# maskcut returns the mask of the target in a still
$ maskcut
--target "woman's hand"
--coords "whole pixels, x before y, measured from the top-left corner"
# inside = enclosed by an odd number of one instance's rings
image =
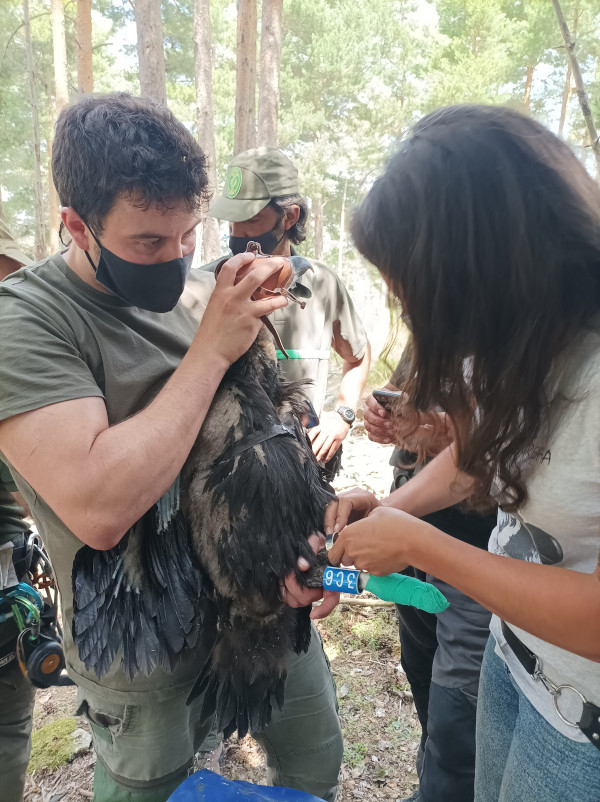
[[[412,544],[423,534],[423,528],[432,529],[429,525],[400,510],[379,506],[364,519],[348,525],[340,534],[328,554],[331,564],[353,565],[357,568],[378,576],[386,575],[396,571],[400,572],[412,563]]]
[[[394,442],[393,437],[393,426],[390,414],[382,405],[378,403],[372,394],[365,399],[364,420],[364,425],[370,440],[383,444],[391,444]]]
[[[339,494],[337,499],[331,502],[326,509],[324,523],[325,535],[337,534],[349,523],[360,520],[381,504],[372,493],[360,487],[356,487]]]

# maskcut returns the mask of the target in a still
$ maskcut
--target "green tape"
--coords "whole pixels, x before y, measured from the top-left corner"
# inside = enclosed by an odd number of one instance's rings
[[[293,349],[286,349],[290,359],[307,359],[328,360],[330,355],[329,350]],[[281,360],[286,358],[280,349],[276,349],[276,359]]]
[[[404,605],[409,605],[430,613],[438,613],[448,608],[449,604],[444,595],[435,587],[427,583],[405,575],[395,573],[381,577],[371,575],[367,581],[365,589],[372,593],[382,600],[389,601]]]

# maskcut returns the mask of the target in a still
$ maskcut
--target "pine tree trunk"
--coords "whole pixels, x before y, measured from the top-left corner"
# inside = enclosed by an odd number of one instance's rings
[[[312,208],[314,224],[314,258],[317,260],[322,260],[323,256],[323,203],[321,195],[317,195],[312,198]]]
[[[49,137],[48,142],[47,165],[48,187],[49,225],[50,243],[50,252],[55,253],[59,251],[60,247],[59,231],[60,223],[60,203],[53,180],[52,169],[52,156],[53,142]],[[52,106],[50,98],[48,116],[51,120],[55,118],[54,110]]]
[[[45,231],[40,149],[40,133],[35,70],[31,40],[29,5],[29,0],[23,0],[25,43],[27,66],[27,74],[32,125],[32,136],[34,167],[34,179],[33,183],[34,195],[34,245],[35,259],[40,260],[46,257],[47,253]]]
[[[561,111],[559,121],[558,130],[558,134],[561,138],[563,135],[571,89],[571,85],[572,71],[570,62],[568,62],[567,69],[562,97]]]
[[[557,16],[565,44],[581,109],[587,128],[590,140],[590,145],[594,154],[596,162],[596,170],[600,172],[600,140],[593,119],[586,90],[583,81],[580,68],[574,52],[575,46],[575,42],[569,30],[560,5],[559,0],[552,0]]]
[[[236,96],[234,142],[234,155],[240,152],[256,146],[256,40],[257,18],[256,0],[237,0],[237,54],[236,77]]]
[[[212,82],[212,55],[210,13],[210,0],[194,0],[194,11],[195,82],[196,92],[196,117],[198,141],[207,158],[207,169],[211,191],[216,192],[216,163],[214,133],[214,116]],[[207,216],[202,223],[202,262],[206,263],[218,257],[221,253],[218,220]]]
[[[567,70],[562,97],[561,110],[558,129],[558,135],[562,137],[563,135],[571,92],[572,72],[570,59],[567,63]],[[573,28],[573,37],[576,37],[579,13],[579,6],[576,6],[574,13]]]
[[[347,179],[344,184],[344,189],[340,216],[339,233],[338,256],[338,274],[341,280],[344,281],[343,262],[343,257],[345,241],[345,215],[347,191]]]
[[[54,114],[51,114],[51,118],[56,119],[61,110],[69,104],[68,82],[64,8],[63,0],[52,0],[51,9],[53,44],[55,97]],[[53,181],[51,170],[52,145],[49,141],[48,150],[48,189],[49,211],[50,246],[51,252],[54,253],[59,250],[59,226],[60,222],[59,209],[59,201]]]
[[[258,118],[258,141],[261,146],[277,146],[277,132],[279,97],[279,76],[281,56],[282,30],[282,16],[283,0],[262,0],[262,19],[260,53],[260,68]]]
[[[54,64],[55,92],[55,104],[58,112],[68,105],[69,100],[68,91],[67,64],[67,58],[65,34],[65,28],[64,7],[63,0],[52,0],[51,7]]]
[[[134,8],[137,34],[137,47],[139,66],[140,92],[141,96],[151,97],[165,105],[167,104],[164,50],[164,42],[160,0],[135,0]]]
[[[88,94],[93,92],[92,40],[92,35],[91,0],[77,0],[76,27],[76,37],[78,49],[78,92]]]
[[[526,109],[529,110],[530,106],[531,90],[532,86],[532,82],[535,66],[536,65],[528,65],[527,67],[525,88],[523,102]]]

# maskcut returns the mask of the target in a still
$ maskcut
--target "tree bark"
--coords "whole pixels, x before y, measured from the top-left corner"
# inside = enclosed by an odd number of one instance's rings
[[[317,195],[312,198],[312,206],[314,225],[314,258],[317,260],[322,260],[323,256],[323,203],[321,195]]]
[[[554,6],[565,44],[581,109],[586,125],[590,139],[590,143],[596,162],[596,170],[600,173],[600,143],[598,133],[596,129],[592,115],[586,90],[583,81],[580,68],[574,52],[575,46],[575,42],[570,32],[566,22],[560,5],[559,0],[552,0]]]
[[[140,92],[141,96],[151,97],[167,106],[164,49],[164,42],[160,0],[135,0],[134,10],[137,34],[137,47],[139,66]]]
[[[40,133],[35,70],[31,40],[29,5],[29,0],[23,0],[25,42],[29,96],[31,110],[34,175],[33,187],[34,191],[34,245],[35,259],[40,260],[46,257],[47,253],[45,234],[40,148]]]
[[[211,190],[216,192],[216,162],[214,132],[214,114],[212,84],[212,53],[210,15],[210,0],[194,0],[194,22],[195,73],[197,134],[199,143],[207,158],[207,171]],[[218,257],[221,253],[218,220],[207,216],[202,223],[202,262],[206,263]]]
[[[237,54],[236,77],[236,96],[234,142],[234,155],[250,148],[256,147],[256,43],[257,17],[256,0],[237,0]]]
[[[58,112],[68,105],[69,99],[68,92],[67,59],[65,32],[64,5],[62,0],[52,0],[51,7],[54,65],[55,91],[55,105]]]
[[[77,50],[78,56],[77,62],[78,68],[78,92],[84,94],[93,93],[92,39],[92,35],[91,0],[77,0],[76,29]]]
[[[339,235],[338,254],[338,274],[341,280],[344,281],[343,258],[345,239],[345,215],[347,191],[347,179],[344,184],[344,189],[340,217]]]
[[[565,79],[565,85],[563,90],[560,116],[558,130],[558,135],[562,137],[563,135],[571,92],[572,73],[570,60],[567,61],[567,71]],[[574,38],[576,36],[579,13],[579,8],[577,5],[574,14],[573,29],[572,33]]]
[[[60,247],[59,231],[60,229],[60,203],[53,180],[52,167],[52,156],[53,142],[49,137],[48,142],[47,165],[48,188],[49,226],[50,242],[50,252],[55,253],[59,251]],[[52,120],[53,117],[53,111],[51,108],[49,115]]]
[[[54,112],[50,117],[56,119],[61,110],[68,105],[69,101],[66,42],[65,33],[64,0],[52,0],[51,9],[53,44],[55,93]],[[48,147],[48,185],[50,248],[52,253],[59,251],[59,201],[53,181],[51,170],[52,145],[49,140]]]
[[[260,53],[260,68],[258,118],[258,141],[260,145],[276,147],[277,143],[277,133],[279,98],[279,77],[281,57],[282,35],[282,18],[283,0],[262,0],[262,19]]]
[[[528,65],[527,67],[525,88],[523,102],[526,109],[529,110],[530,106],[531,90],[532,86],[532,82],[535,66],[536,65]]]

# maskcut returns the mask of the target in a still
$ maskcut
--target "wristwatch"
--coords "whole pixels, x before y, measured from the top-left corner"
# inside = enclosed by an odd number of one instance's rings
[[[340,405],[335,410],[343,419],[347,423],[348,423],[351,427],[355,420],[355,413],[353,409],[346,406]]]

